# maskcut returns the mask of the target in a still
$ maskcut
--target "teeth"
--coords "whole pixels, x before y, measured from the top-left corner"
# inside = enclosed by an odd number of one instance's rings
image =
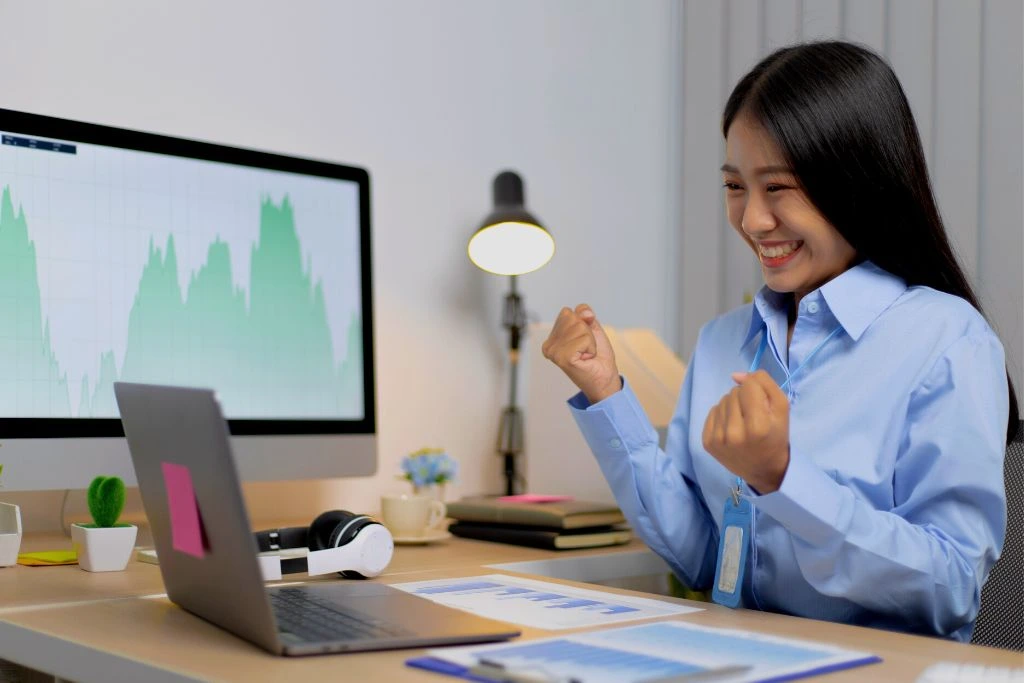
[[[798,248],[800,244],[799,240],[794,242],[790,242],[780,245],[767,247],[763,246],[759,246],[760,253],[766,257],[771,258],[776,258],[790,254]]]

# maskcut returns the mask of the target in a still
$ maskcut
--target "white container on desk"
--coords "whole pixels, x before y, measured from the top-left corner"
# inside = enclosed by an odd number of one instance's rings
[[[0,567],[12,566],[16,564],[22,537],[22,528],[19,505],[7,503],[0,503]]]
[[[125,569],[133,551],[138,529],[135,525],[128,524],[111,527],[94,527],[71,524],[71,533],[73,546],[78,556],[79,566],[86,571],[97,572],[120,571]]]

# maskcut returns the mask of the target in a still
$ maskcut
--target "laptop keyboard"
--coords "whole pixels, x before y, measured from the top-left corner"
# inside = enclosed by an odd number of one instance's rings
[[[393,624],[383,622],[368,615],[347,608],[326,597],[301,588],[282,588],[268,592],[277,621],[279,630],[291,633],[309,642],[324,642],[346,640],[357,640],[407,636],[414,635],[411,631]]]

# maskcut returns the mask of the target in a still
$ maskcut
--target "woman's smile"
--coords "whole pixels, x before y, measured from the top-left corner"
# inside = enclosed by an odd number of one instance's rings
[[[761,262],[765,267],[772,268],[780,267],[792,261],[800,251],[804,243],[802,240],[795,240],[784,242],[759,242],[757,245],[757,252]]]

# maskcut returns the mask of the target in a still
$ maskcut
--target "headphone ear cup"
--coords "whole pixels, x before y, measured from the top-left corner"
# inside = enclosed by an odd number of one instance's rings
[[[359,531],[350,543],[359,548],[363,566],[358,570],[350,570],[338,572],[344,577],[352,579],[363,579],[380,575],[391,561],[394,547],[393,538],[389,530],[377,520],[367,517],[359,521]]]
[[[324,550],[341,547],[351,542],[359,533],[364,528],[375,525],[387,531],[379,521],[366,515],[360,515],[342,510],[334,510],[323,513],[317,517],[309,527],[308,544],[310,550]],[[344,570],[337,573],[343,577],[353,579],[363,579],[367,577],[355,570]],[[388,562],[390,559],[390,535],[388,535]]]
[[[339,547],[345,545],[353,540],[363,528],[375,524],[380,524],[368,516],[363,515],[355,516],[347,522],[337,526],[335,530],[331,535],[332,547]],[[355,570],[346,570],[337,573],[343,577],[351,579],[364,579],[367,577]]]
[[[336,526],[329,539],[330,547],[340,547],[347,544],[353,540],[363,528],[371,524],[379,523],[367,516],[363,515],[352,515],[348,520]]]
[[[334,536],[336,532],[340,532],[355,515],[347,511],[339,510],[331,510],[321,514],[310,524],[308,538],[308,546],[310,550],[323,550],[335,547]]]

